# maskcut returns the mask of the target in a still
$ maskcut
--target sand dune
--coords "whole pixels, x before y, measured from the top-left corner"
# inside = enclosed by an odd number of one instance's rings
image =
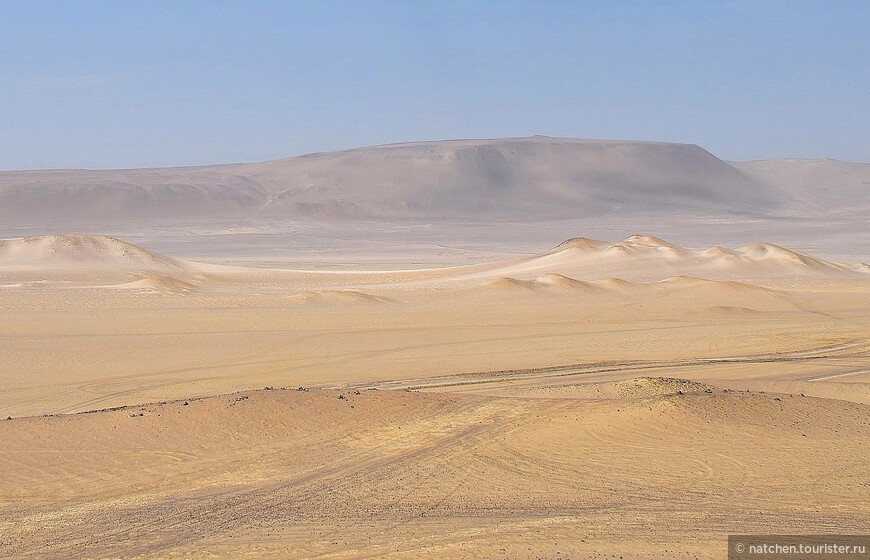
[[[821,268],[830,267],[831,264],[808,256],[799,254],[793,251],[768,243],[753,243],[737,249],[734,253],[744,257],[749,261],[754,262],[769,262],[773,264],[796,264],[811,267]]]
[[[389,298],[381,297],[374,295],[352,290],[316,290],[293,295],[288,297],[288,301],[310,304],[337,304],[372,303],[389,303],[393,302]]]
[[[142,269],[182,269],[181,263],[174,260],[112,237],[95,235],[74,234],[72,235],[56,235],[0,240],[0,267],[30,268],[70,268],[79,266],[92,268],[104,265]]]
[[[124,289],[147,290],[151,290],[173,292],[188,292],[196,289],[196,284],[192,282],[186,281],[175,277],[162,275],[151,276],[122,284],[111,285],[107,287]]]
[[[604,290],[602,282],[586,282],[570,278],[559,273],[548,273],[529,280],[523,280],[507,277],[499,277],[486,282],[482,287],[495,289],[514,290],[512,289],[538,291],[577,292],[584,293],[599,292]]]
[[[543,254],[492,265],[482,271],[470,271],[467,276],[473,278],[494,276],[531,282],[543,274],[557,274],[577,280],[590,281],[618,278],[626,281],[649,283],[684,276],[713,280],[744,280],[751,283],[777,284],[826,279],[845,281],[851,279],[862,281],[867,279],[865,267],[858,263],[851,264],[828,261],[802,254],[768,243],[754,243],[735,249],[716,247],[710,249],[692,250],[680,247],[653,237],[632,236],[622,241],[614,243],[579,238],[570,240]]]
[[[596,288],[594,284],[570,278],[566,276],[556,273],[548,273],[537,277],[534,281],[538,284],[568,290],[590,291]]]
[[[534,289],[540,286],[539,284],[534,281],[519,280],[514,278],[506,277],[499,277],[486,282],[485,287],[501,290],[522,289]]]
[[[587,294],[597,297],[603,297],[609,295],[619,298],[649,298],[664,294],[669,295],[677,294],[690,295],[708,294],[721,297],[730,294],[769,294],[771,289],[742,282],[723,280],[715,280],[686,276],[671,277],[657,282],[634,282],[616,278],[588,281],[580,281],[555,273],[549,273],[530,280],[518,280],[513,278],[501,277],[486,283],[484,287],[502,288],[506,289],[515,288],[522,290],[545,291],[558,296],[568,294],[572,295]]]
[[[130,288],[152,288],[164,290],[219,289],[287,290],[309,292],[298,296],[296,300],[349,301],[355,294],[380,289],[396,289],[404,285],[448,288],[486,286],[493,288],[520,288],[539,291],[557,289],[579,291],[646,289],[639,284],[659,283],[670,289],[696,287],[706,281],[757,283],[773,286],[798,282],[867,280],[868,274],[866,265],[840,263],[809,256],[768,243],[754,243],[735,249],[718,247],[700,250],[686,249],[654,237],[636,235],[615,243],[577,238],[565,242],[550,251],[534,256],[465,267],[420,270],[416,271],[316,272],[196,264],[172,259],[110,237],[79,234],[24,238],[0,241],[0,279],[3,285],[61,280],[68,285],[123,285]],[[733,290],[745,285],[721,284]]]
[[[661,287],[684,289],[703,289],[707,288],[711,289],[720,290],[725,293],[736,292],[763,292],[768,291],[761,287],[742,282],[725,280],[710,280],[701,278],[686,276],[680,276],[665,279],[657,283]]]
[[[0,279],[5,283],[17,280],[32,285],[39,282],[61,282],[70,287],[79,285],[186,291],[192,289],[195,283],[202,278],[197,266],[192,263],[177,260],[111,237],[100,235],[68,234],[0,240]]]
[[[61,282],[68,286],[85,285],[106,285],[111,287],[120,284],[133,288],[190,289],[191,280],[196,274],[195,266],[147,250],[112,237],[95,235],[74,234],[70,235],[56,235],[0,240],[0,284],[23,283],[32,286],[39,282]]]
[[[628,255],[638,253],[648,253],[653,252],[662,257],[681,257],[688,254],[687,250],[676,246],[654,236],[632,235],[623,241],[611,244],[605,247],[600,248],[598,252],[605,253],[610,253],[622,255]]]
[[[708,316],[712,318],[727,316],[748,317],[759,316],[763,316],[766,314],[758,310],[739,306],[727,306],[721,305],[719,306],[714,306],[691,312],[690,313],[696,316]]]
[[[580,237],[576,237],[567,240],[561,243],[552,250],[551,253],[556,253],[573,249],[585,252],[601,249],[608,246],[609,242]]]

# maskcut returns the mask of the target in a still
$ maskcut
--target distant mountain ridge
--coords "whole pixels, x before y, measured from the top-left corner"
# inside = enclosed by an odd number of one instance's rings
[[[93,219],[110,223],[139,218],[153,223],[197,217],[239,220],[313,217],[324,220],[353,218],[542,219],[577,218],[594,215],[689,211],[719,215],[763,215],[824,209],[838,201],[837,186],[847,180],[844,195],[856,199],[838,206],[867,207],[870,164],[814,165],[812,175],[801,170],[808,164],[798,161],[727,163],[697,145],[650,142],[531,137],[489,140],[459,140],[405,143],[305,155],[260,163],[159,169],[14,171],[0,172],[0,219],[8,222],[81,224]],[[834,178],[824,191],[813,186],[826,183],[826,173]]]

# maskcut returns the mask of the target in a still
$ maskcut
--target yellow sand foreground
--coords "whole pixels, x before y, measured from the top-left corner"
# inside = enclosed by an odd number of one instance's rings
[[[191,557],[446,558],[722,558],[728,532],[859,533],[869,525],[870,401],[870,277],[866,265],[830,262],[763,243],[732,249],[686,250],[646,236],[615,243],[576,239],[539,256],[451,269],[325,273],[224,267],[176,261],[109,238],[82,235],[0,241],[0,416],[0,472],[0,556],[22,558]]]

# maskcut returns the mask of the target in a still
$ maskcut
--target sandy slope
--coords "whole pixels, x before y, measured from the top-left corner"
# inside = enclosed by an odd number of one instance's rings
[[[65,234],[0,240],[0,277],[7,282],[40,282],[59,281],[75,285],[99,284],[115,280],[128,280],[171,275],[190,276],[195,269],[181,262],[111,237],[79,234]]]
[[[731,164],[758,179],[788,191],[798,205],[802,206],[807,213],[835,214],[852,212],[865,215],[870,204],[870,163],[858,163],[830,160],[786,159],[784,160],[767,160],[747,162],[735,162]]]
[[[153,558],[266,557],[721,558],[727,532],[860,532],[870,521],[867,481],[870,386],[870,270],[857,263],[834,262],[763,242],[735,248],[687,249],[647,235],[611,242],[575,238],[540,254],[463,267],[391,271],[319,272],[200,264],[170,259],[114,238],[77,235],[0,241],[0,419],[0,471],[0,556],[16,558]]]
[[[69,269],[82,266],[92,269],[96,267],[106,267],[130,269],[144,269],[163,270],[180,268],[179,262],[111,237],[73,234],[0,240],[0,267],[7,268],[12,267],[24,270]]]
[[[4,534],[2,546],[6,557],[116,557],[131,558],[219,557],[416,558],[601,558],[603,553],[630,558],[721,558],[727,532],[861,532],[870,520],[866,482],[867,439],[870,434],[867,405],[806,397],[729,393],[668,380],[639,379],[640,390],[624,392],[624,385],[606,385],[594,395],[493,398],[386,391],[334,392],[263,391],[66,417],[21,419],[0,423]]]

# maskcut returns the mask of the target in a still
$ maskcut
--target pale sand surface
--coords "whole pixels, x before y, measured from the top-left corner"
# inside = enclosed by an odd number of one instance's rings
[[[0,422],[0,556],[24,558],[310,557],[327,558],[722,558],[728,532],[860,533],[870,525],[870,271],[866,265],[811,256],[766,243],[690,249],[639,235],[615,243],[576,238],[553,249],[511,255],[509,246],[489,263],[476,256],[468,266],[437,269],[438,259],[384,270],[296,270],[203,264],[169,258],[111,238],[79,235],[0,241],[0,415],[14,419]]]

